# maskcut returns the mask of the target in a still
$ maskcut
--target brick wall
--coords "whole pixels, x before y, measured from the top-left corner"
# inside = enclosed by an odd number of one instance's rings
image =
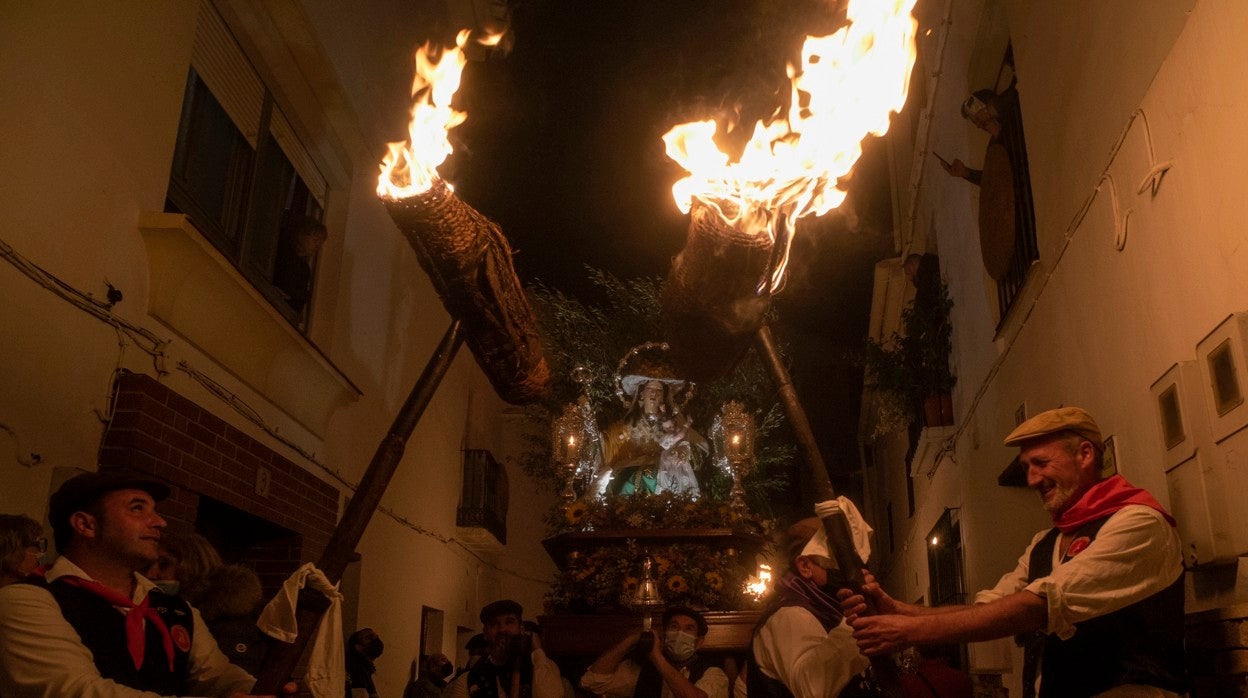
[[[1237,604],[1232,606],[1190,614],[1186,618],[1186,642],[1188,666],[1192,681],[1191,698],[1241,698],[1248,695],[1248,604]]]
[[[219,517],[230,507],[262,519],[268,532],[284,529],[289,535],[269,535],[263,540],[243,541],[236,553],[237,560],[254,567],[269,589],[305,561],[315,562],[324,549],[335,526],[338,506],[338,491],[257,440],[232,427],[211,412],[146,375],[122,372],[116,381],[113,417],[103,437],[100,456],[101,467],[127,467],[147,473],[172,485],[172,495],[159,506],[171,529],[185,531],[205,527],[200,498],[210,498],[228,507],[212,506],[213,516]],[[268,473],[268,493],[256,492],[262,470]]]

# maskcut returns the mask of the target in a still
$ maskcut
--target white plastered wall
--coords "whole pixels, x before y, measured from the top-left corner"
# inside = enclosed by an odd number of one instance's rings
[[[289,112],[332,183],[326,210],[332,234],[320,263],[309,336],[361,393],[334,412],[322,436],[310,433],[246,384],[147,314],[148,258],[137,223],[142,212],[162,211],[198,12],[196,1],[142,3],[106,2],[67,7],[27,2],[9,9],[0,28],[0,120],[9,126],[0,172],[7,194],[0,198],[0,241],[75,287],[102,298],[108,281],[126,295],[112,312],[171,341],[161,381],[348,493],[327,469],[355,483],[450,321],[413,254],[372,194],[385,139],[403,134],[410,73],[399,80],[388,110],[351,102],[340,81],[358,76],[310,68],[377,63],[382,46],[359,37],[337,43],[317,31],[346,28],[355,8],[336,3],[221,4],[223,14],[245,35],[244,46]],[[454,625],[474,626],[480,605],[502,595],[518,599],[536,616],[553,567],[540,546],[540,514],[547,506],[516,465],[514,446],[502,416],[503,408],[466,348],[457,358],[418,427],[382,504],[396,515],[376,514],[359,548],[363,558],[358,620],[377,629],[388,645],[377,675],[382,694],[399,694],[418,648],[421,605],[446,610],[444,652],[454,656]],[[131,343],[119,348],[117,332],[52,295],[8,264],[0,264],[0,426],[0,510],[43,518],[55,467],[94,467],[114,367],[156,375],[153,359]],[[459,500],[462,448],[488,448],[508,467],[512,497],[508,540],[521,541],[492,554],[472,554],[456,543],[455,510]],[[324,469],[273,439],[174,367],[183,360],[218,381],[261,414],[268,424],[312,454]],[[381,111],[399,119],[385,135],[369,119]],[[422,28],[389,24],[394,42]],[[392,71],[409,73],[410,57]]]

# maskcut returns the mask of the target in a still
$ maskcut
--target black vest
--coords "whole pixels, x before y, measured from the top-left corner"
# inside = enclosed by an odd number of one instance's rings
[[[1041,654],[1043,663],[1040,698],[1078,698],[1094,695],[1123,684],[1145,684],[1180,693],[1186,690],[1183,643],[1184,617],[1183,577],[1181,573],[1170,586],[1155,594],[1117,611],[1074,624],[1077,630],[1069,640],[1061,640],[1055,635],[1041,634],[1027,645],[1025,667],[1035,667]],[[1052,572],[1053,551],[1060,533],[1055,527],[1033,547],[1029,560],[1030,581],[1046,576]],[[1084,537],[1094,540],[1108,517],[1085,524],[1073,533],[1073,539]],[[1034,673],[1024,672],[1024,697],[1034,696]]]
[[[662,692],[663,682],[662,675],[650,660],[644,659],[639,662],[640,671],[633,695],[636,698],[659,698]],[[689,681],[695,684],[702,677],[709,665],[696,653],[682,666],[689,669]]]
[[[145,654],[142,666],[137,670],[127,648],[124,616],[106,600],[87,590],[54,580],[43,584],[57,602],[63,616],[77,632],[82,642],[91,652],[96,666],[102,677],[128,687],[169,696],[187,695],[188,691],[189,651],[193,637],[193,620],[190,607],[184,600],[153,589],[148,593],[149,605],[159,613],[174,640],[174,671],[170,672],[162,635],[152,622],[145,623]]]
[[[747,693],[750,698],[793,698],[794,694],[790,691],[784,683],[779,680],[765,675],[759,668],[751,648],[750,666],[746,676]]]

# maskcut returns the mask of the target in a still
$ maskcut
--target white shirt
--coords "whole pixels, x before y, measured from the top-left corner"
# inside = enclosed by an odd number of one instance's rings
[[[607,674],[586,671],[581,680],[581,687],[605,698],[631,698],[634,694],[641,669],[640,665],[630,659],[624,659],[613,673]],[[728,677],[719,667],[707,667],[700,679],[693,684],[705,692],[709,698],[728,698]],[[673,694],[666,681],[662,681],[661,698],[672,698]],[[690,674],[688,667],[681,667],[681,674],[687,678]]]
[[[547,657],[542,649],[535,649],[532,653],[533,674],[532,681],[532,698],[564,698],[563,680],[557,665]],[[468,677],[470,672],[464,672],[443,690],[445,698],[468,698]],[[503,686],[500,679],[498,694],[501,698],[510,690],[510,686]],[[479,660],[483,662],[491,661],[487,655]]]
[[[843,621],[830,631],[825,631],[822,625],[808,610],[795,606],[786,606],[776,611],[759,630],[753,640],[753,650],[757,669],[767,676],[781,681],[798,698],[830,698],[838,695],[851,679],[869,666],[869,660],[859,652],[850,627]]]
[[[1052,573],[1028,583],[1030,555],[1033,548],[1049,531],[1039,532],[1021,556],[1015,569],[1002,577],[993,589],[979,592],[975,597],[975,603],[986,603],[1025,589],[1046,599],[1048,608],[1048,632],[1068,640],[1075,632],[1075,623],[1108,614],[1154,595],[1171,585],[1183,571],[1180,543],[1177,532],[1157,510],[1143,505],[1130,505],[1114,513],[1103,525],[1090,545],[1063,564],[1061,545],[1054,545]]]
[[[129,688],[101,676],[94,662],[92,653],[81,641],[77,633],[61,613],[59,605],[47,590],[34,585],[18,583],[0,587],[0,696],[8,698],[72,696],[76,698],[156,698],[158,694]],[[242,669],[230,664],[196,610],[192,609],[193,625],[188,687],[195,696],[226,696],[233,693],[250,691],[256,680]],[[91,578],[80,568],[62,555],[45,574],[48,581],[67,575]],[[136,584],[132,601],[139,604],[156,585],[136,573]]]

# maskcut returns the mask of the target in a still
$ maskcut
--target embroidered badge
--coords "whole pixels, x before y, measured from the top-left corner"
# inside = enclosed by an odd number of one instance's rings
[[[1067,549],[1065,557],[1068,559],[1073,557],[1087,548],[1091,544],[1091,539],[1086,536],[1081,536],[1071,542]]]
[[[172,625],[169,629],[171,637],[176,647],[183,652],[188,652],[191,645],[191,640],[188,632],[184,626],[180,625]]]

